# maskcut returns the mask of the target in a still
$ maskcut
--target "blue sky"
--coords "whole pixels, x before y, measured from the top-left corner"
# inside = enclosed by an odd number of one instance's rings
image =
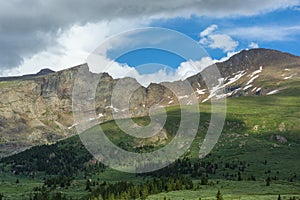
[[[148,48],[146,49],[136,50],[123,55],[116,59],[117,62],[121,63],[125,63],[131,66],[133,66],[137,67],[140,65],[144,65],[150,63],[157,63],[162,64],[159,66],[153,65],[152,64],[150,69],[146,68],[139,72],[148,73],[152,73],[160,69],[164,66],[168,66],[172,68],[174,68],[178,67],[178,65],[187,60],[180,56],[167,51],[152,48]]]
[[[12,76],[35,73],[44,68],[50,68],[56,71],[72,67],[87,62],[93,72],[108,72],[115,78],[120,78],[126,76],[131,76],[145,83],[180,79],[199,71],[209,64],[226,59],[243,49],[258,48],[269,48],[291,53],[300,56],[300,0],[290,0],[286,1],[278,0],[246,0],[242,1],[230,0],[200,0],[172,1],[166,0],[154,1],[127,1],[119,0],[111,1],[105,0],[96,2],[92,0],[87,0],[83,3],[79,0],[72,0],[72,8],[67,4],[59,0],[48,1],[36,0],[36,3],[30,5],[31,10],[27,9],[29,4],[21,1],[0,1],[0,76]],[[201,52],[199,57],[195,56],[189,60],[169,52],[153,49],[136,50],[122,55],[116,59],[114,57],[119,50],[125,47],[129,47],[137,41],[142,42],[147,41],[147,37],[140,37],[136,35],[115,45],[108,45],[106,51],[93,63],[88,62],[92,52],[112,37],[122,35],[123,31],[136,30],[147,27],[157,27],[170,29],[186,35],[206,50],[207,54]],[[152,42],[164,40],[160,36],[156,35]],[[199,68],[193,69],[192,65],[196,63]],[[110,68],[106,67],[109,63],[113,63]],[[180,47],[185,50],[185,46]]]
[[[269,13],[252,16],[230,17],[220,18],[206,17],[202,17],[194,15],[189,18],[178,18],[163,20],[155,20],[149,25],[156,27],[164,27],[179,31],[187,35],[197,41],[199,41],[199,33],[212,24],[216,24],[218,28],[216,32],[230,35],[235,40],[239,42],[237,49],[249,48],[248,45],[252,42],[258,43],[259,47],[266,48],[271,48],[292,53],[296,55],[300,55],[300,9],[296,8],[288,8],[290,9],[277,10]],[[260,27],[264,32],[273,31],[269,36],[272,38],[272,34],[278,35],[278,37],[273,39],[268,39],[262,35],[259,37],[260,32],[256,37],[242,33],[236,33],[236,35],[231,32],[240,28],[249,28],[251,27]],[[280,29],[285,27],[295,27],[295,30],[289,33],[285,32],[287,34],[282,34]],[[210,48],[206,48],[211,54],[213,56],[219,57],[221,53],[220,50],[214,50]]]
[[[189,18],[181,17],[166,19],[156,19],[150,22],[149,26],[154,27],[168,28],[185,34],[196,41],[201,40],[200,33],[207,28],[213,25],[217,25],[216,30],[212,33],[227,35],[239,44],[234,49],[230,50],[236,52],[245,49],[251,49],[257,45],[260,48],[267,48],[279,50],[300,56],[300,9],[296,8],[290,8],[288,9],[277,10],[269,13],[252,16],[226,17],[222,18],[217,18],[193,15]],[[147,50],[134,51],[123,56],[116,60],[121,63],[126,63],[132,66],[137,66],[148,62],[152,62],[156,61],[168,66],[175,68],[184,60],[176,55],[161,51],[147,49]],[[204,44],[199,44],[203,46],[210,56],[214,59],[220,59],[227,56],[228,51],[225,51],[220,48],[212,48]],[[250,30],[248,35],[247,33],[247,29],[257,31],[254,35]]]

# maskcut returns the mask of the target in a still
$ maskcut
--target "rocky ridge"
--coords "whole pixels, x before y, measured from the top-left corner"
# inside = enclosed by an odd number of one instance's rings
[[[211,87],[213,88],[208,89],[202,76],[209,67],[202,72],[191,77],[183,81],[176,81],[171,83],[151,84],[146,88],[137,83],[135,79],[130,78],[114,79],[107,73],[97,74],[90,73],[90,75],[99,81],[96,88],[95,99],[96,118],[87,120],[97,120],[98,123],[112,119],[112,112],[123,112],[122,105],[112,105],[111,100],[114,88],[118,82],[123,81],[123,88],[125,91],[134,85],[137,88],[130,99],[129,114],[119,115],[125,117],[147,115],[152,105],[167,106],[177,105],[179,101],[189,104],[191,103],[191,98],[195,95],[199,102],[206,102],[213,98],[218,99],[228,97],[233,97],[247,95],[272,95],[277,93],[286,88],[289,81],[298,79],[300,72],[300,57],[278,51],[265,49],[253,49],[242,51],[223,63],[215,63],[222,77]],[[85,64],[61,71],[56,72],[46,69],[35,75],[9,78],[0,78],[0,156],[5,156],[22,150],[31,146],[48,143],[52,143],[60,139],[76,134],[75,127],[77,122],[73,120],[72,105],[72,95],[75,79],[79,69],[84,68],[87,72],[89,67]],[[180,91],[185,90],[183,82],[188,82],[192,87],[192,93],[189,95],[180,95]],[[177,96],[171,91],[178,91]],[[219,91],[224,91],[220,95]]]

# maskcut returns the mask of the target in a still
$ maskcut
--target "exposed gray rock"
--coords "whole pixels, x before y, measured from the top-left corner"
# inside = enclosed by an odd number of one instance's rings
[[[287,143],[287,139],[284,137],[280,135],[273,135],[271,138],[280,143]]]

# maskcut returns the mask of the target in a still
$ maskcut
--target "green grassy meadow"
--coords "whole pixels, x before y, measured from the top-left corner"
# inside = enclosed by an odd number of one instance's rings
[[[293,197],[300,200],[300,87],[298,83],[293,86],[274,95],[266,96],[252,96],[227,99],[227,109],[225,125],[222,134],[212,152],[203,159],[199,159],[199,147],[206,133],[211,115],[211,105],[207,103],[200,104],[200,119],[198,133],[190,149],[181,159],[188,158],[192,164],[204,162],[213,164],[214,169],[211,173],[206,169],[200,169],[199,174],[194,176],[187,173],[186,176],[191,176],[194,183],[194,189],[165,192],[148,196],[148,199],[209,199],[216,199],[216,194],[219,189],[224,199],[277,199],[280,193],[282,199],[289,199]],[[39,164],[38,152],[35,160],[30,160],[30,155],[36,155],[33,151],[28,150],[17,156],[12,156],[8,159],[1,160],[0,167],[0,191],[6,199],[28,199],[34,187],[41,187],[44,183],[44,179],[55,175],[49,175],[42,171],[37,171],[35,177],[31,178],[26,175],[14,175],[13,170],[16,166],[17,160],[23,159],[25,165],[32,161],[33,168]],[[67,188],[56,187],[52,192],[58,192],[65,194],[68,198],[79,199],[90,193],[85,188],[87,179],[109,182],[125,181],[139,184],[153,178],[152,175],[139,176],[106,168],[102,171],[87,171],[78,164],[77,172],[72,175],[74,179]],[[118,145],[122,142],[131,151],[135,151],[136,146],[140,141],[128,136],[117,127],[114,121],[102,123],[101,127],[112,142]],[[68,151],[71,145],[74,150],[80,145],[80,149],[71,159],[86,162],[83,158],[88,157],[88,153],[80,144],[80,139],[76,136],[57,143],[53,146],[49,145],[45,147],[44,156],[49,157],[54,148],[61,152]],[[180,119],[180,107],[167,107],[168,118],[165,128],[168,133],[167,143],[171,141],[176,132]],[[145,125],[150,122],[148,117],[134,118],[137,123]],[[208,180],[207,184],[201,186],[200,181],[205,176]],[[160,148],[163,144],[153,143],[154,149]],[[192,107],[187,107],[189,112],[195,112]],[[271,181],[267,187],[266,183],[268,177]],[[97,127],[95,127],[88,131],[97,131]],[[98,188],[96,183],[91,189]],[[171,171],[177,169],[170,167]],[[67,166],[67,162],[63,165]]]

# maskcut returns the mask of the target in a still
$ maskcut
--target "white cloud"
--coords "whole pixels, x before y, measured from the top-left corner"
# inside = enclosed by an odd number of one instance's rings
[[[283,1],[281,0],[247,0],[243,1],[229,0],[225,0],[221,2],[218,0],[188,0],[184,1],[178,0],[161,0],[154,3],[151,1],[125,1],[119,0],[113,1],[103,0],[99,1],[87,0],[83,2],[78,0],[68,1],[69,3],[57,0],[49,1],[36,0],[35,3],[19,1],[0,1],[0,27],[5,27],[0,30],[1,39],[0,44],[0,70],[5,70],[14,68],[25,64],[22,62],[28,62],[29,59],[44,51],[48,51],[50,46],[55,47],[55,41],[61,31],[65,31],[76,24],[84,25],[90,23],[110,21],[114,21],[118,19],[124,19],[124,23],[120,25],[120,30],[126,30],[127,22],[135,19],[144,20],[179,17],[189,17],[192,15],[213,17],[214,18],[248,16],[268,13],[279,9],[294,8],[298,8],[300,1],[296,0]],[[33,10],[37,12],[29,12],[28,5]],[[17,71],[20,69],[16,69],[12,71]]]
[[[191,60],[184,62],[181,63],[177,69],[176,72],[181,80],[185,79],[200,72],[208,66],[215,63],[210,57],[204,57],[200,59],[202,60],[195,61]]]
[[[114,34],[118,33],[121,29],[125,28],[122,20],[114,20],[116,21],[107,22],[89,23],[83,26],[75,25],[68,30],[62,33],[60,37],[57,40],[57,45],[49,48],[23,61],[25,62],[19,67],[6,72],[11,75],[18,75],[29,74],[38,72],[42,68],[49,68],[56,71],[81,64],[87,61],[86,59],[89,57],[89,63],[90,71],[97,73],[103,72],[107,72],[114,78],[131,77],[137,79],[138,82],[145,86],[149,85],[151,82],[156,83],[167,81],[175,81],[180,79],[182,80],[200,72],[202,70],[209,65],[213,64],[215,61],[208,57],[203,57],[201,60],[195,61],[190,60],[185,62],[180,63],[177,69],[169,70],[162,69],[152,74],[141,74],[133,67],[123,64],[118,63],[107,57],[107,49],[118,47],[115,45],[122,45],[122,37],[119,37],[117,44],[107,44],[107,46],[103,46],[104,49],[103,54],[93,55],[90,54],[93,50],[107,38]],[[134,28],[141,25],[137,21],[132,21],[129,25],[127,24],[126,28]],[[131,41],[124,41],[127,43]]]
[[[223,34],[218,34],[213,32],[218,28],[217,25],[211,25],[203,31],[200,34],[201,39],[199,40],[200,44],[206,45],[211,48],[214,49],[221,49],[225,52],[227,52],[234,51],[238,45],[239,44],[238,42],[233,40],[229,35]]]
[[[0,28],[0,33],[1,37],[0,44],[0,70],[10,69],[22,65],[23,61],[27,60],[43,51],[47,51],[50,46],[56,46],[55,42],[61,31],[65,31],[76,24],[84,25],[90,23],[110,21],[114,21],[118,19],[124,19],[124,23],[120,25],[120,30],[126,30],[127,23],[135,19],[146,20],[180,17],[190,17],[191,15],[204,16],[215,18],[229,17],[248,16],[263,14],[281,9],[294,8],[298,8],[300,0],[263,0],[246,0],[242,1],[230,0],[224,0],[220,2],[219,0],[178,0],[168,1],[170,0],[150,1],[134,1],[130,0],[126,1],[120,0],[111,1],[105,0],[97,1],[89,0],[83,1],[79,0],[67,1],[68,2],[55,0],[49,1],[36,0],[35,3],[19,1],[0,1]],[[36,12],[29,12],[33,10]]]
[[[222,58],[218,60],[214,60],[215,64],[217,62],[223,62],[227,60],[233,56],[234,55],[240,52],[241,51],[230,51],[232,52],[227,52],[226,56],[225,56]]]
[[[228,34],[228,35],[243,39],[261,41],[289,41],[294,39],[293,36],[298,35],[299,35],[300,29],[300,25],[286,26],[282,25],[284,26],[262,26],[242,27],[233,28],[226,30],[224,30],[224,33]]]
[[[259,47],[258,43],[252,42],[247,46],[250,48],[259,48]]]
[[[204,57],[197,61],[189,60],[185,62],[180,63],[178,67],[174,69],[169,68],[168,69],[160,69],[154,73],[148,74],[141,74],[133,67],[129,66],[126,64],[121,64],[110,59],[104,54],[92,54],[87,61],[91,71],[95,73],[108,72],[113,78],[117,78],[130,77],[134,78],[142,85],[146,87],[151,83],[158,83],[168,81],[184,80],[185,79],[200,72],[208,66],[216,62],[216,61],[208,57]]]
[[[210,47],[215,49],[218,48],[222,49],[224,52],[228,52],[233,50],[238,46],[238,42],[233,40],[231,37],[225,34],[213,34],[215,35],[210,35],[209,38],[212,41],[208,43]]]
[[[135,69],[128,66],[122,66],[119,64],[114,63],[112,68],[108,69],[109,74],[115,74],[115,72],[120,71],[124,71],[124,74],[121,74],[120,78],[121,77],[129,76],[134,78],[142,85],[146,87],[147,86],[151,83],[158,83],[162,82],[169,81],[183,80],[189,77],[199,73],[207,67],[218,62],[222,62],[225,61],[238,52],[228,52],[226,56],[220,59],[221,60],[212,59],[209,57],[204,57],[197,61],[190,60],[180,63],[180,64],[177,68],[170,72],[171,71],[163,70],[159,70],[158,72],[151,74],[142,75],[138,73]],[[115,78],[117,78],[116,75]]]
[[[109,37],[122,31],[125,29],[132,29],[141,26],[141,22],[137,22],[136,20],[126,21],[120,19],[108,22],[104,21],[96,23],[89,23],[85,25],[81,26],[77,25],[72,26],[69,30],[63,32],[59,38],[57,38],[57,45],[49,47],[45,50],[38,53],[29,58],[26,58],[22,64],[17,68],[10,69],[2,72],[9,76],[36,73],[43,68],[49,68],[56,71],[64,69],[84,63],[92,51],[100,44]],[[105,63],[104,59],[102,63]]]
[[[57,41],[58,45],[47,49],[47,50],[39,53],[28,59],[25,59],[24,63],[18,68],[12,69],[14,70],[9,72],[14,75],[18,75],[34,73],[38,72],[42,68],[50,68],[57,71],[80,64],[85,63],[89,55],[89,66],[91,71],[96,73],[107,72],[114,78],[130,77],[134,78],[144,86],[148,86],[151,82],[156,83],[167,81],[183,80],[202,71],[206,67],[217,62],[226,60],[232,53],[227,53],[227,56],[219,60],[214,60],[209,57],[204,57],[200,60],[190,60],[180,63],[176,69],[170,70],[163,69],[151,74],[141,74],[133,67],[113,61],[107,55],[107,50],[113,47],[115,48],[124,42],[119,40],[117,44],[108,44],[107,46],[103,46],[104,49],[103,54],[91,55],[90,53],[103,41],[112,34],[114,34],[118,32],[123,22],[122,20],[116,20],[118,21],[108,22],[90,23],[83,26],[74,26],[62,34]],[[131,25],[127,28],[134,28],[139,23],[132,21]]]
[[[200,33],[200,37],[204,37],[209,35],[217,29],[218,27],[218,26],[214,24],[208,27]]]

